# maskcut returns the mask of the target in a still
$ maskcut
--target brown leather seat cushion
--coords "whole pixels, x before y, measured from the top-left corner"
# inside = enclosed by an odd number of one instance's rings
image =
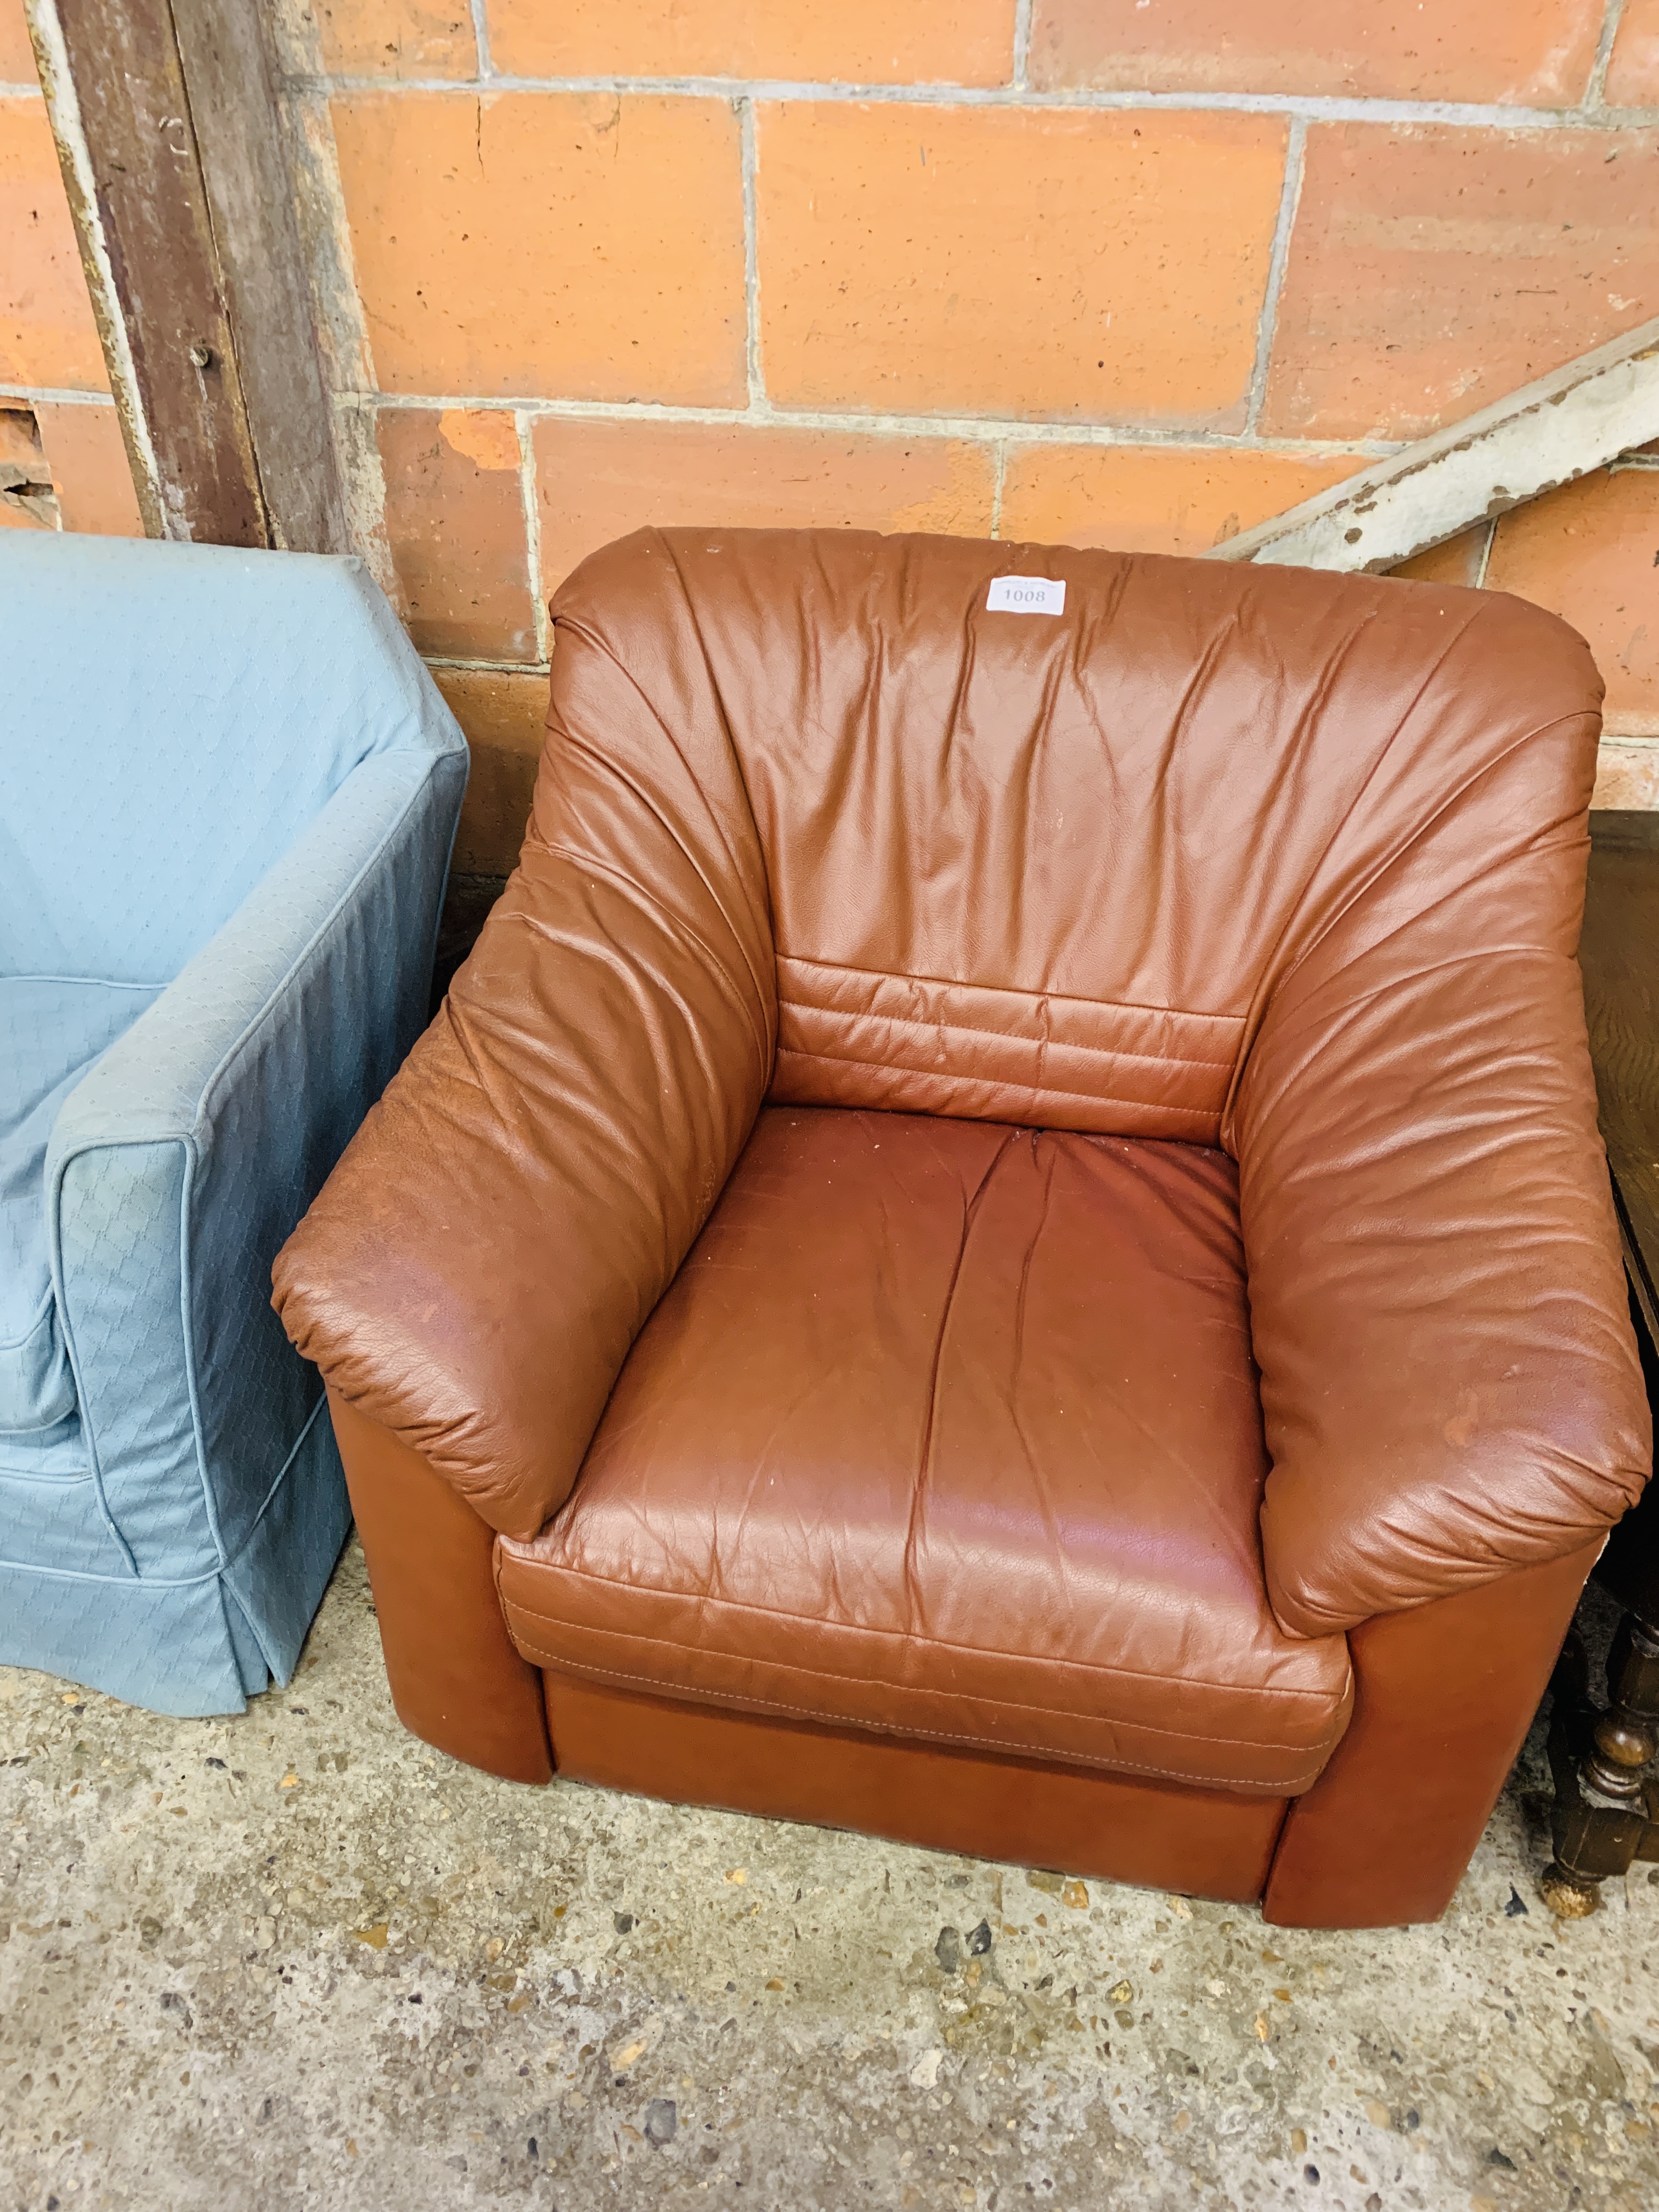
[[[1264,1592],[1257,1520],[1266,1468],[1231,1162],[1215,1150],[897,1114],[776,1107],[766,1109],[706,1228],[624,1365],[570,1501],[532,1542],[500,1541],[497,1570],[510,1631],[526,1657],[612,1686],[1279,1795],[1307,1788],[1346,1727],[1352,1688],[1345,1638],[1291,1638],[1273,1621]]]

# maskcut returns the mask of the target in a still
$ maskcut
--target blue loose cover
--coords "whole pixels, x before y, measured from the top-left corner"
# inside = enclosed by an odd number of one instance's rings
[[[380,592],[358,561],[87,538],[0,533],[0,596],[12,635],[27,641],[0,689],[0,1662],[44,1668],[171,1714],[227,1712],[291,1670],[349,1522],[343,1479],[316,1373],[295,1354],[269,1305],[270,1262],[423,1024],[439,908],[467,768],[462,736]]]

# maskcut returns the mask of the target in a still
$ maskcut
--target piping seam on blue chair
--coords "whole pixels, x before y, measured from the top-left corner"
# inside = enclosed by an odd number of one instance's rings
[[[141,1575],[136,1570],[132,1580],[142,1589],[158,1590],[193,1589],[219,1580],[234,1568],[252,1542],[270,1507],[327,1401],[321,1395],[306,1420],[280,1472],[274,1480],[236,1551],[200,1573],[188,1577],[162,1577]],[[0,1571],[10,1570],[54,1579],[88,1583],[112,1583],[120,1581],[119,1577],[0,1558]]]
[[[32,972],[7,977],[9,983],[35,982],[70,984],[88,983],[103,989],[125,990],[158,995],[167,988],[167,984],[137,983],[101,977],[82,977]],[[30,1340],[58,1304],[55,1285],[49,1281],[46,1291],[20,1337],[0,1340],[0,1352],[15,1352]],[[54,1421],[21,1429],[0,1429],[0,1435],[30,1435],[40,1433],[43,1428],[58,1425]]]
[[[386,849],[427,795],[428,777],[422,773],[374,850],[369,854],[203,1082],[188,1130],[150,1131],[143,1137],[102,1139],[83,1144],[59,1160],[48,1197],[49,1240],[52,1283],[79,1403],[83,1409],[83,1427],[101,1518],[136,1580],[143,1580],[133,1553],[110,1511],[97,1442],[85,1396],[62,1268],[61,1203],[64,1178],[73,1163],[95,1152],[178,1142],[186,1157],[179,1200],[180,1320],[185,1350],[185,1382],[191,1420],[192,1439],[204,1517],[222,1571],[228,1561],[206,1464],[190,1307],[189,1212],[200,1136],[213,1127],[210,1105],[215,1091],[293,988],[294,981],[380,862]],[[392,749],[381,758],[422,760],[415,749]],[[349,777],[334,796],[340,797],[350,787]],[[360,774],[367,763],[360,763],[351,774]]]
[[[27,1344],[38,1332],[42,1323],[53,1308],[54,1294],[50,1286],[40,1306],[36,1309],[21,1334],[12,1339],[0,1340],[0,1352],[13,1352]],[[0,1434],[25,1434],[36,1432],[33,1429],[18,1430],[0,1429]],[[57,1425],[55,1422],[38,1425]]]
[[[399,832],[411,812],[426,796],[428,779],[423,774],[417,781],[378,845],[368,857],[301,948],[295,953],[286,971],[205,1079],[197,1105],[191,1134],[211,1123],[209,1104],[215,1087],[260,1030],[276,1005],[289,994],[295,977],[326,938],[365,880],[380,864],[386,847]],[[400,757],[395,749],[376,757],[389,761]],[[349,789],[349,779],[340,787],[340,795]],[[360,763],[352,775],[361,774],[367,763]],[[423,757],[411,750],[407,757],[414,760]]]
[[[99,988],[158,993],[168,988],[167,982],[143,983],[99,976],[82,976],[29,971],[7,975],[8,982],[43,982],[93,986]]]
[[[57,1301],[65,1352],[75,1382],[77,1409],[82,1412],[82,1433],[86,1447],[88,1473],[93,1481],[100,1514],[113,1544],[127,1563],[132,1580],[141,1579],[136,1557],[115,1521],[109,1506],[94,1426],[89,1416],[68,1302],[63,1290],[59,1216],[63,1175],[69,1163],[61,1164],[48,1197],[49,1254],[53,1295]],[[113,1576],[92,1579],[113,1581]]]
[[[186,1167],[180,1194],[180,1305],[185,1352],[185,1378],[204,1512],[222,1571],[228,1567],[205,1454],[204,1425],[200,1409],[191,1297],[190,1201],[198,1155],[197,1137],[214,1128],[211,1108],[215,1090],[247,1051],[281,1004],[293,994],[297,980],[356,898],[360,888],[381,865],[385,854],[427,794],[428,776],[422,772],[378,842],[258,1007],[202,1085],[188,1145]],[[275,1486],[252,1524],[256,1528]],[[352,774],[362,774],[365,763],[360,763]],[[398,758],[396,750],[380,758]]]

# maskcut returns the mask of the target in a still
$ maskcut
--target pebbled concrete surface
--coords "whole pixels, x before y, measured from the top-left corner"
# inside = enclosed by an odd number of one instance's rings
[[[404,2212],[520,2202],[562,2212],[716,2207],[793,2212],[1318,2207],[1338,2212],[1642,2212],[1659,2203],[1659,1889],[1642,1868],[1591,1922],[1558,1925],[1537,1899],[1536,1736],[1442,1926],[1349,1937],[1264,1929],[1255,1913],[557,1785],[544,1792],[501,1784],[431,1754],[400,1730],[387,1700],[360,1553],[344,1556],[295,1681],[232,1722],[168,1722],[35,1674],[0,1670],[0,2212],[312,2206]]]

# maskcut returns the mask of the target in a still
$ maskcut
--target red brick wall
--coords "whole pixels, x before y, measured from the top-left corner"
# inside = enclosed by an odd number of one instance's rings
[[[836,522],[1198,551],[1659,312],[1659,0],[273,0],[313,198],[336,217],[317,278],[337,386],[367,422],[358,501],[366,544],[474,738],[481,764],[461,855],[481,869],[510,859],[539,711],[547,592],[593,545],[647,520]],[[1609,681],[1610,775],[1638,789],[1659,726],[1659,474],[1632,466],[1549,498],[1437,561],[1558,607],[1591,637]],[[0,389],[101,391],[102,374],[19,21],[21,0],[1,1],[0,131]]]

